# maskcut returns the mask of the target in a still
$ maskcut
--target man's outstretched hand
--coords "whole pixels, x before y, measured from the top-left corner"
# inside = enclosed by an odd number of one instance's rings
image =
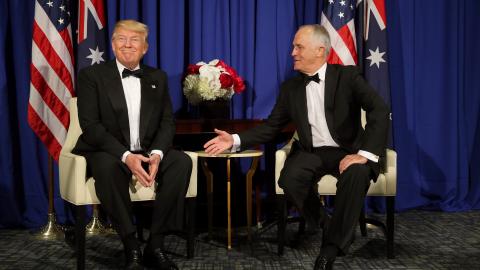
[[[216,155],[221,153],[232,148],[234,140],[232,135],[222,130],[214,129],[214,130],[217,135],[216,137],[210,140],[206,143],[204,145],[205,152],[211,155]]]

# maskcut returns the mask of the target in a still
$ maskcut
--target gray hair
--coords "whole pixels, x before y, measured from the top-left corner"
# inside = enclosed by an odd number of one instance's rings
[[[298,29],[307,28],[312,30],[312,40],[317,44],[325,47],[326,55],[327,56],[329,55],[331,47],[331,43],[329,34],[325,27],[319,24],[312,24],[308,25],[303,25]]]

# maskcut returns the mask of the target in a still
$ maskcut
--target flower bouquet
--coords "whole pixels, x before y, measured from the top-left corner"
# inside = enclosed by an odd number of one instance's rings
[[[196,105],[203,101],[212,101],[220,99],[228,100],[236,93],[241,93],[246,88],[242,78],[237,73],[234,69],[221,60],[215,59],[207,63],[203,62],[199,62],[196,64],[189,64],[187,68],[186,75],[183,82],[183,91],[189,103]]]

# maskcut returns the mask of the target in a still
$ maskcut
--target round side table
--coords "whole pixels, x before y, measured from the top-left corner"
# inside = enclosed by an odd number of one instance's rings
[[[248,239],[251,241],[251,236],[252,210],[252,179],[258,165],[258,161],[263,154],[263,152],[258,150],[245,150],[245,151],[233,153],[222,153],[214,156],[210,155],[203,151],[197,151],[198,157],[202,158],[201,164],[207,180],[208,211],[208,226],[209,236],[211,239],[213,221],[212,217],[213,209],[213,174],[208,167],[206,160],[206,158],[227,158],[227,233],[227,249],[231,250],[232,240],[231,235],[232,231],[231,226],[231,175],[230,164],[231,158],[252,158],[252,162],[246,176],[246,192],[247,222]]]

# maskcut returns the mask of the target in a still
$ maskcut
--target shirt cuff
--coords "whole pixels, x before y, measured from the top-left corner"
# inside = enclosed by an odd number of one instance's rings
[[[379,157],[380,156],[374,155],[374,154],[367,151],[361,150],[359,150],[357,154],[362,156],[368,159],[373,162],[378,163]]]
[[[158,154],[160,157],[162,161],[163,159],[163,155],[164,157],[163,151],[159,150],[155,150],[157,149],[153,150],[150,152],[150,155],[154,154]]]
[[[126,158],[128,154],[132,154],[131,153],[130,151],[126,151],[126,153],[125,151],[121,158],[121,160],[124,164],[126,162]]]
[[[232,136],[233,138],[233,142],[234,140],[231,150],[232,153],[236,152],[240,150],[241,144],[240,138],[238,134],[233,134]]]

